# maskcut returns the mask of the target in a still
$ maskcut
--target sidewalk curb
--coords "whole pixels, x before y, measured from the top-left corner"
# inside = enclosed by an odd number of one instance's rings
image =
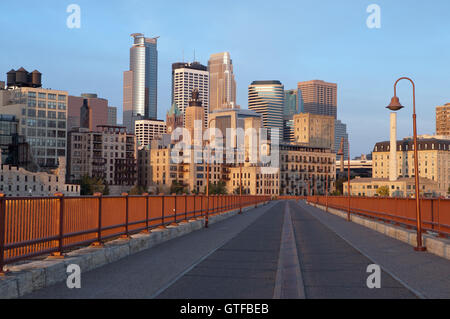
[[[155,246],[170,240],[204,228],[204,219],[181,222],[176,226],[169,226],[164,229],[154,229],[148,234],[140,233],[132,235],[130,239],[117,239],[107,243],[102,248],[88,247],[84,247],[70,252],[66,254],[64,259],[53,259],[47,258],[43,260],[33,261],[18,265],[6,265],[9,272],[6,276],[0,278],[0,299],[8,299],[17,298],[32,292],[66,280],[67,276],[66,270],[68,265],[73,264],[79,265],[82,273],[119,260],[128,256]],[[238,214],[240,209],[234,209],[234,210],[209,217],[209,225],[222,221]],[[251,206],[243,207],[241,211],[245,212],[255,208],[252,204]],[[259,207],[271,201],[256,205]]]
[[[376,221],[371,220],[367,218],[351,214],[350,218],[351,221],[371,229],[408,244],[415,247],[417,243],[417,238],[416,231],[410,230]],[[450,260],[450,240],[443,238],[438,238],[428,234],[423,234],[423,243],[427,250],[429,252],[443,258]],[[347,212],[328,207],[328,212],[332,214],[347,219]],[[325,211],[326,207],[321,205],[307,202],[308,205],[313,206],[322,210]]]

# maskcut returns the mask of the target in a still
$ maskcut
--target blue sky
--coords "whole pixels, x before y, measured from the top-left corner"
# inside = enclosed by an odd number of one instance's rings
[[[393,84],[399,76],[411,76],[416,82],[418,134],[433,134],[435,130],[435,107],[450,102],[450,1],[446,0],[420,1],[416,0],[370,1],[348,0],[292,1],[238,0],[222,1],[103,1],[53,0],[27,1],[2,1],[0,16],[0,80],[6,80],[6,71],[23,66],[30,71],[37,69],[43,73],[44,87],[67,90],[71,94],[93,92],[109,100],[111,105],[119,107],[119,123],[121,119],[123,71],[128,70],[131,33],[140,32],[148,36],[159,36],[158,117],[163,119],[170,105],[171,63],[183,60],[192,60],[195,52],[196,59],[205,65],[210,54],[229,50],[233,61],[237,83],[237,103],[247,109],[247,86],[254,80],[280,80],[287,89],[295,88],[298,81],[320,79],[338,84],[338,118],[348,125],[352,156],[370,152],[375,142],[388,139],[389,112],[385,108],[393,94]],[[398,116],[398,137],[412,135],[412,92],[408,82],[400,82],[398,94],[405,107]],[[81,29],[66,28],[66,8],[71,2],[81,6]],[[370,29],[366,26],[367,8],[371,4],[378,4],[381,9],[381,29]]]

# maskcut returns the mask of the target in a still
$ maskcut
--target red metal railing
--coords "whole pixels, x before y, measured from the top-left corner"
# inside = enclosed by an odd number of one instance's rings
[[[359,215],[412,228],[416,228],[416,204],[415,199],[405,198],[357,197],[350,197],[350,213]],[[438,198],[424,198],[420,200],[423,230],[437,233],[441,236],[447,237],[450,236],[450,200]],[[309,202],[345,211],[348,211],[349,201],[347,196],[334,197],[334,196],[310,196],[306,198]]]
[[[211,216],[242,207],[252,206],[270,200],[270,196],[236,195],[209,195],[209,202],[207,195],[183,195],[135,196],[124,194],[120,196],[92,196],[70,197],[59,196],[43,197],[5,197],[0,195],[0,274],[6,264],[33,257],[52,253],[58,255],[70,248],[94,243],[99,244],[108,239],[120,236],[127,236],[131,234],[191,219],[205,216],[207,212]]]

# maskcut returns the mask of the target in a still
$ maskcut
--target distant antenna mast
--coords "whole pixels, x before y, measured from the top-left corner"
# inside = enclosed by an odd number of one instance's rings
[[[194,51],[194,58],[193,62],[197,61],[195,59],[195,48]]]

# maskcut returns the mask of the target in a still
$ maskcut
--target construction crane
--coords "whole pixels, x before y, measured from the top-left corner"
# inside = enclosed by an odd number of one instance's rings
[[[340,173],[343,174],[344,172],[344,138],[341,138],[340,145],[340,147],[337,153],[337,155],[340,155]]]

